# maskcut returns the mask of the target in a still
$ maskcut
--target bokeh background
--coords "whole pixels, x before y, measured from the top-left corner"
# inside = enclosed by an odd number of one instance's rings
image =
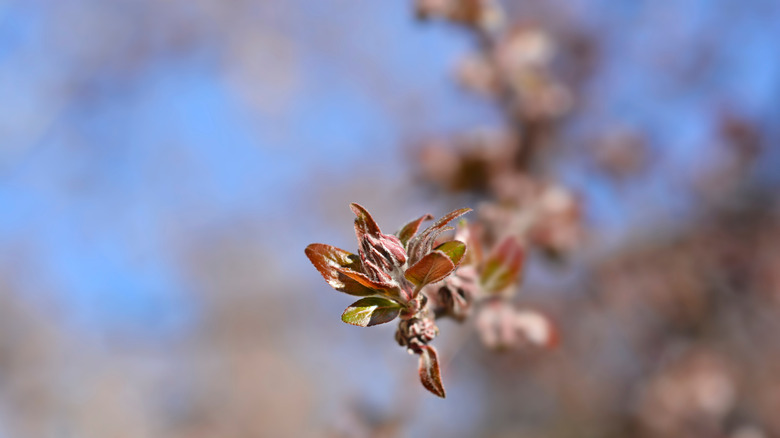
[[[574,106],[560,121],[542,173],[575,191],[583,200],[586,237],[563,263],[532,256],[519,300],[545,309],[560,325],[562,344],[554,351],[489,352],[469,328],[443,322],[440,340],[448,399],[431,397],[417,382],[415,359],[393,344],[393,326],[360,329],[341,323],[338,315],[351,301],[328,287],[302,254],[311,241],[355,248],[348,202],[365,204],[388,232],[418,214],[480,204],[480,194],[443,189],[424,177],[418,153],[425,142],[503,125],[502,108],[458,85],[456,69],[463,58],[479,48],[472,34],[445,22],[417,22],[412,2],[222,0],[0,0],[0,437],[99,437],[472,436],[553,437],[692,436],[754,438],[780,436],[780,150],[780,4],[771,0],[688,0],[676,2],[570,0],[504,2],[510,20],[544,30],[556,44],[554,71],[572,90]]]

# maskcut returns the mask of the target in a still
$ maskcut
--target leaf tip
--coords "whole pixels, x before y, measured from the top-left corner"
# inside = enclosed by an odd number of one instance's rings
[[[422,385],[430,392],[441,398],[446,398],[446,393],[442,382],[438,357],[436,350],[431,346],[425,345],[420,353],[419,364],[419,374]]]
[[[364,207],[357,203],[353,202],[349,204],[351,209],[356,215],[360,215],[362,212],[366,211]]]

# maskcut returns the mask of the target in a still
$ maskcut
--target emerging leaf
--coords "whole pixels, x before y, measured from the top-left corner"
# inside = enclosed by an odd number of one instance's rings
[[[436,350],[433,346],[424,345],[420,354],[419,363],[419,374],[422,385],[432,393],[442,398],[445,398],[445,390],[442,383],[440,369]]]
[[[432,220],[434,217],[430,214],[426,214],[416,219],[411,221],[402,227],[396,234],[396,235],[405,247],[407,243],[418,231],[420,226],[423,221]]]
[[[307,246],[305,252],[310,261],[323,277],[330,286],[337,290],[351,295],[360,296],[366,296],[376,294],[377,292],[344,274],[342,270],[357,272],[361,272],[361,264],[358,256],[341,249],[325,244],[314,243]]]
[[[350,207],[357,216],[355,220],[355,231],[359,246],[358,250],[363,268],[362,272],[370,279],[382,283],[390,283],[392,279],[392,273],[405,264],[407,259],[405,248],[398,237],[381,233],[380,229],[371,216],[363,207],[353,202]]]
[[[500,292],[518,281],[522,270],[525,252],[523,248],[514,236],[508,236],[496,248],[486,262],[482,271],[480,281],[485,291],[491,293],[495,293]]]
[[[343,322],[357,326],[366,327],[389,322],[397,317],[401,309],[401,305],[394,301],[385,298],[377,297],[367,297],[359,300],[348,307],[343,313],[341,318]]]
[[[423,230],[423,234],[431,232],[435,230],[440,229],[447,225],[451,221],[471,211],[471,208],[466,207],[461,209],[455,210],[447,214],[438,220],[424,231]]]
[[[418,234],[409,241],[407,247],[407,251],[410,260],[410,264],[414,264],[431,251],[435,240],[438,235],[442,232],[453,229],[447,226],[448,223],[458,217],[470,211],[470,208],[463,208],[449,213]]]
[[[464,257],[466,252],[466,245],[464,242],[457,240],[453,240],[444,243],[435,248],[436,251],[440,251],[447,255],[455,266],[457,268],[460,264]]]
[[[378,235],[381,233],[380,229],[368,211],[360,205],[356,203],[351,203],[350,207],[357,217],[355,220],[355,228],[358,241],[362,240],[363,236],[367,234],[372,235]]]
[[[424,257],[414,265],[405,271],[405,277],[414,284],[419,287],[425,286],[426,284],[438,282],[446,277],[455,269],[455,265],[447,254],[441,251],[433,251]]]

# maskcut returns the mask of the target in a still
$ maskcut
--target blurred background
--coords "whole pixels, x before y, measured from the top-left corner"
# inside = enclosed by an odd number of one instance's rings
[[[289,436],[694,437],[762,438],[780,436],[780,33],[780,4],[772,0],[692,0],[678,1],[521,0],[503,2],[508,27],[530,36],[514,56],[545,64],[533,77],[552,91],[524,98],[521,129],[479,58],[487,49],[474,32],[444,20],[418,21],[421,8],[435,9],[448,1],[88,0],[0,0],[0,437],[285,437]],[[311,241],[355,250],[349,201],[364,204],[388,233],[416,215],[496,202],[489,166],[465,167],[459,143],[481,142],[477,150],[501,150],[500,139],[518,134],[544,146],[525,171],[568,188],[581,200],[583,236],[562,257],[533,252],[517,301],[545,310],[558,323],[562,341],[555,350],[489,351],[469,327],[443,322],[439,340],[447,399],[430,396],[417,382],[416,360],[394,344],[392,324],[363,330],[338,320],[351,299],[328,288],[302,253]]]

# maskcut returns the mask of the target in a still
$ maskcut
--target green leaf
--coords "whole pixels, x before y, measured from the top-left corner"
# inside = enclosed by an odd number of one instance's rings
[[[446,396],[441,377],[440,368],[437,353],[434,347],[426,345],[422,347],[419,360],[419,374],[422,385],[430,392],[442,398]]]
[[[417,286],[420,287],[430,283],[434,283],[447,277],[455,268],[455,266],[449,256],[441,251],[433,251],[424,257],[411,267],[405,271],[405,277]]]
[[[440,251],[447,255],[455,266],[457,268],[460,264],[464,257],[466,252],[466,245],[464,242],[457,240],[453,240],[444,243],[435,248],[435,250]]]
[[[330,286],[337,290],[351,295],[360,296],[367,296],[376,294],[377,292],[344,274],[341,270],[346,270],[356,272],[361,271],[361,264],[358,256],[341,249],[325,244],[314,243],[307,246],[304,253]]]
[[[411,221],[402,227],[396,234],[396,235],[405,247],[407,243],[418,231],[420,226],[423,221],[431,220],[435,217],[430,214],[426,214],[416,219]]]
[[[397,317],[401,309],[401,305],[394,301],[379,297],[367,297],[357,301],[345,309],[341,318],[343,322],[357,326],[366,327],[389,322]]]
[[[524,249],[514,236],[508,236],[495,249],[484,265],[480,279],[483,288],[486,292],[493,293],[498,293],[519,281],[519,278],[522,271],[525,254]]]

